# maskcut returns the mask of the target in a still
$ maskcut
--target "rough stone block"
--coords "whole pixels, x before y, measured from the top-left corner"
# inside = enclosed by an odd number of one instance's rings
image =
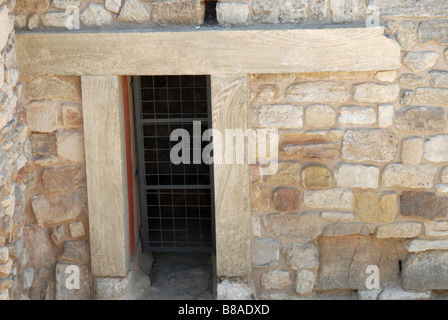
[[[400,198],[400,211],[402,215],[409,216],[413,215],[418,216],[425,218],[432,219],[438,217],[446,217],[448,214],[448,197],[439,196],[432,192],[420,191],[402,191]]]
[[[448,252],[444,251],[440,252],[435,251],[431,252],[424,252],[422,253],[409,255],[403,262],[402,281],[403,288],[411,290],[444,290],[448,289],[448,277],[446,277],[448,270]]]
[[[432,237],[447,237],[448,235],[448,221],[424,221],[425,236],[426,235]]]
[[[304,205],[309,207],[316,208],[328,209],[351,210],[353,207],[353,193],[349,190],[342,188],[330,188],[332,189],[317,190],[313,190],[305,191],[304,195],[303,200]]]
[[[378,300],[423,300],[430,299],[431,295],[431,291],[421,291],[419,288],[419,291],[408,291],[403,289],[397,285],[389,285],[385,288],[384,288],[378,298]]]
[[[409,105],[412,100],[412,99],[414,95],[414,91],[412,90],[406,90],[404,89],[400,91],[400,96],[399,101],[400,105]]]
[[[82,127],[83,121],[82,115],[82,111],[80,106],[76,104],[66,104],[61,107],[62,123],[64,127],[72,128],[73,127]]]
[[[441,170],[440,175],[440,179],[443,184],[448,184],[448,167],[445,167]]]
[[[341,164],[338,168],[334,173],[336,182],[337,185],[341,187],[355,188],[359,188],[366,189],[371,188],[375,189],[378,188],[379,174],[379,168],[374,166],[359,165],[353,164]]]
[[[423,85],[427,82],[426,81],[425,78],[419,75],[411,73],[407,73],[400,76],[399,81],[402,84],[410,86]]]
[[[44,225],[45,223],[52,224],[58,223],[75,218],[85,211],[85,197],[84,190],[78,188],[76,191],[69,193],[41,194],[36,195],[31,198],[31,203],[37,222]]]
[[[81,101],[80,77],[76,77],[60,76],[61,77],[51,76],[44,76],[36,77],[32,76],[22,77],[23,89],[23,93],[28,100],[62,100]]]
[[[437,52],[431,51],[412,51],[406,53],[403,59],[404,64],[414,72],[420,72],[428,69],[432,67],[436,63],[439,56]]]
[[[329,0],[309,0],[310,12],[310,17],[316,20],[317,20],[321,21],[325,19],[327,15],[328,1]]]
[[[421,188],[430,188],[434,186],[434,181],[437,168],[429,164],[407,165],[397,163],[387,165],[383,171],[382,178],[382,182],[384,186],[389,187]]]
[[[52,156],[56,155],[56,139],[55,135],[49,134],[41,134],[37,133],[30,135],[30,139],[32,154],[34,157],[47,156]]]
[[[78,186],[85,184],[85,169],[83,165],[70,165],[72,166],[58,167],[52,167],[44,169],[42,176],[43,186],[49,191],[61,191],[73,189]]]
[[[349,212],[331,211],[323,211],[322,214],[322,218],[335,221],[349,221],[354,219],[353,213]]]
[[[152,14],[152,18],[154,22],[160,25],[202,25],[204,21],[205,11],[205,5],[203,1],[199,0],[158,0],[153,2]]]
[[[419,236],[422,228],[422,224],[417,222],[412,222],[406,221],[404,222],[397,222],[390,224],[383,225],[378,228],[376,235],[377,238],[413,238]]]
[[[397,30],[396,37],[397,40],[400,45],[401,49],[404,51],[408,51],[410,50],[417,45],[417,24],[412,21],[405,21],[401,23],[400,23]]]
[[[439,104],[444,104],[444,105],[448,103],[448,89],[434,88],[422,87],[416,89],[416,95],[415,93],[416,99],[420,102],[424,103]]]
[[[330,187],[331,181],[331,173],[326,167],[320,166],[309,166],[302,171],[302,180],[304,187],[313,189],[320,188],[326,188]]]
[[[314,272],[309,270],[300,270],[296,272],[296,276],[295,287],[296,292],[302,295],[309,295],[313,290],[315,283],[316,278]]]
[[[381,103],[394,102],[398,98],[400,89],[397,84],[389,84],[367,83],[364,83],[353,86],[355,87],[354,99],[359,102],[374,103]]]
[[[401,155],[401,160],[403,164],[408,165],[415,165],[420,163],[423,153],[423,139],[419,137],[411,137],[402,140]]]
[[[389,127],[393,124],[394,108],[395,107],[391,104],[380,104],[378,107],[378,124],[380,128],[384,128]]]
[[[97,27],[106,26],[112,24],[115,20],[113,14],[109,11],[104,8],[102,4],[92,2],[88,4],[86,8],[81,12],[80,17],[80,21],[85,25],[90,27],[92,26]]]
[[[105,0],[105,8],[110,11],[116,13],[118,13],[120,10],[122,4],[122,0]]]
[[[370,274],[366,272],[366,268],[370,265],[377,265],[381,271],[380,274],[380,284],[398,280],[399,274],[399,261],[405,251],[398,240],[382,240],[378,239],[373,236],[347,236],[345,237],[321,237],[319,240],[320,265],[317,283],[318,288],[323,290],[340,289],[351,289],[366,290],[366,279]]]
[[[1,246],[0,249],[0,264],[4,264],[4,263],[8,262],[9,258],[9,252],[8,247],[5,246]]]
[[[65,240],[67,234],[67,230],[66,229],[64,226],[60,226],[52,228],[51,229],[51,238],[54,243],[58,246]]]
[[[269,186],[259,185],[255,185],[251,187],[251,211],[255,213],[260,212],[265,212],[270,211],[270,198],[271,200],[270,192],[270,188]]]
[[[269,175],[263,174],[260,166],[250,166],[251,172],[252,183],[268,183],[284,185],[287,184],[299,184],[300,178],[301,164],[292,162],[281,162],[277,164],[277,170],[275,174]]]
[[[276,290],[285,289],[289,288],[292,284],[292,280],[289,271],[281,270],[271,270],[266,272],[261,275],[261,287],[266,290],[270,290],[272,289]]]
[[[90,251],[89,242],[86,240],[68,240],[64,242],[62,253],[61,251],[58,256],[58,261],[71,262],[85,264],[89,263],[90,259]]]
[[[142,2],[138,0],[125,0],[121,10],[117,18],[118,21],[133,22],[138,23],[142,23],[150,20],[150,15],[146,8]],[[159,1],[154,8],[159,8],[160,6],[160,1]],[[160,14],[158,9],[157,9],[155,13],[159,20],[158,14]],[[166,0],[167,6],[173,5],[167,1]]]
[[[409,107],[403,108],[396,112],[395,117],[395,124],[398,129],[414,132],[437,131],[441,131],[445,129],[446,125],[446,113],[444,108],[438,107],[422,107],[417,106],[413,107]]]
[[[79,7],[81,2],[80,0],[52,0],[51,3],[52,6],[59,9],[65,9],[69,6],[75,6]]]
[[[431,136],[425,141],[424,148],[424,155],[423,153],[424,158],[432,162],[448,162],[448,154],[446,151],[448,147],[448,134],[442,134],[440,135]]]
[[[267,85],[263,85],[259,86],[257,92],[255,93],[257,102],[266,103],[279,100],[279,95],[280,89],[278,85],[274,85],[268,84]],[[218,3],[218,5],[221,4],[225,4],[223,3]]]
[[[319,236],[322,232],[322,223],[318,213],[314,212],[303,212],[305,213],[293,214],[272,214],[268,215],[263,218],[267,230],[273,234],[277,238],[288,238],[300,240],[311,240]]]
[[[409,252],[415,253],[427,251],[438,250],[448,250],[448,239],[435,240],[419,239],[416,239],[408,241],[405,244],[406,250]]]
[[[268,23],[300,23],[308,17],[308,2],[305,0],[276,0],[272,1],[264,0],[255,0],[252,5],[252,20],[257,22]]]
[[[75,162],[81,162],[85,160],[84,155],[84,142],[83,133],[78,130],[58,130],[56,134],[56,139],[57,149],[58,155],[64,159]]]
[[[336,113],[332,107],[328,105],[316,104],[306,107],[305,112],[305,125],[312,128],[327,128],[333,126],[335,122],[336,118]]]
[[[248,4],[244,3],[230,2],[218,2],[216,8],[217,19],[219,24],[223,26],[246,25],[248,21],[249,15],[250,10]]]
[[[376,225],[371,223],[359,222],[342,222],[334,224],[325,226],[323,232],[323,236],[334,237],[341,237],[349,235],[356,235],[354,234],[362,235],[366,235],[373,234],[375,231]]]
[[[376,123],[377,119],[376,118],[376,113],[373,107],[369,107],[347,106],[342,106],[339,110],[338,122],[341,124],[371,124]]]
[[[299,191],[295,188],[289,187],[290,188],[281,187],[273,190],[273,197],[272,201],[274,209],[279,212],[287,212],[298,211],[299,207],[300,195]]]
[[[327,81],[318,81],[316,82],[305,82],[297,83],[293,84],[287,89],[286,96],[287,101],[296,102],[313,102],[317,103],[328,102],[335,102],[344,103],[349,99],[351,95],[349,86],[343,82],[339,82],[337,81],[333,82]]]
[[[357,21],[364,18],[366,10],[366,1],[362,0],[341,0],[339,1],[331,1],[331,5],[332,17],[333,21],[337,23],[344,22],[350,22]]]
[[[399,0],[369,0],[369,5],[373,5],[378,7],[381,12],[381,15],[387,17],[430,17],[447,16],[448,9],[448,5],[445,1],[431,0],[405,0],[407,1]]]
[[[301,128],[303,123],[303,107],[286,104],[277,104],[273,105],[264,105],[260,107],[259,112],[259,122],[260,126],[264,127],[281,128]]]
[[[252,263],[254,267],[262,267],[275,266],[279,264],[280,241],[272,238],[255,238],[254,241],[254,250]]]
[[[368,222],[376,222],[389,223],[394,221],[398,211],[397,198],[397,194],[392,192],[365,192],[361,193],[355,194],[354,215],[357,220]]]
[[[41,16],[42,25],[46,27],[57,28],[67,28],[67,23],[69,16],[69,14],[64,11],[60,11],[62,12],[50,12],[42,13]]]
[[[58,109],[56,104],[52,102],[46,101],[48,102],[33,102],[29,104],[26,108],[27,116],[27,123],[31,131],[44,132],[50,132],[54,131],[58,128],[59,124],[58,115]]]
[[[4,48],[8,40],[10,33],[11,30],[9,26],[9,22],[8,11],[7,6],[3,6],[1,7],[0,8],[0,52]]]
[[[286,261],[289,267],[294,270],[307,269],[313,269],[318,267],[319,261],[317,249],[315,247],[312,243],[300,244],[302,243],[293,243],[285,247],[283,247],[282,252],[286,257]]]
[[[217,284],[217,300],[252,300],[255,292],[253,284],[248,282],[243,279],[225,279]]]
[[[397,72],[395,71],[380,71],[375,75],[375,79],[376,79],[383,82],[387,82],[391,83],[395,81],[397,77]]]
[[[438,43],[442,45],[448,45],[448,20],[443,20],[437,19],[435,20],[429,20],[421,22],[418,29],[419,43],[423,45],[429,42],[434,42]]]
[[[447,71],[443,71],[434,70],[430,71],[429,70],[430,84],[433,87],[444,88],[448,88],[448,73]]]
[[[69,224],[70,235],[75,238],[78,237],[84,236],[86,233],[84,226],[84,224],[80,221],[78,222],[74,222]]]
[[[392,131],[388,129],[352,129],[346,131],[344,134],[342,152],[343,159],[357,161],[367,161],[388,162],[394,160],[397,149],[398,140]]]

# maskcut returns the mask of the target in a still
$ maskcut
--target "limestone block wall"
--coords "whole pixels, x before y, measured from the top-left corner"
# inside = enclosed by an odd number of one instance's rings
[[[273,175],[260,175],[262,164],[251,165],[251,186],[254,254],[253,259],[253,279],[259,299],[319,298],[329,294],[341,294],[346,297],[366,299],[433,299],[445,294],[448,287],[446,275],[442,270],[447,270],[448,227],[447,148],[448,58],[443,21],[388,20],[390,36],[396,38],[402,49],[402,65],[399,70],[374,72],[259,75],[249,75],[250,97],[250,128],[277,128],[279,133],[278,172]],[[374,267],[379,267],[379,289],[375,290],[367,286]]]
[[[26,299],[28,291],[33,281],[33,270],[29,262],[29,249],[24,244],[25,204],[26,206],[25,193],[29,170],[30,150],[29,141],[27,137],[27,126],[24,122],[24,109],[17,102],[22,90],[15,53],[16,48],[14,42],[15,36],[12,11],[14,6],[14,1],[0,1],[0,300],[17,299]]]
[[[82,111],[80,81],[80,77],[26,77],[20,77],[23,85],[21,101],[26,113],[32,159],[29,164],[30,178],[28,182],[27,199],[27,219],[25,243],[29,246],[30,261],[34,270],[34,281],[30,291],[30,299],[71,299],[76,298],[91,299],[90,258],[88,236],[88,223]],[[83,290],[65,290],[65,268],[70,265],[79,266]]]

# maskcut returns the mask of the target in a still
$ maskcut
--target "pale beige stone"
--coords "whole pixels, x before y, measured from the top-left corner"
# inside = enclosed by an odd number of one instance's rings
[[[342,106],[339,110],[338,122],[341,124],[357,124],[355,125],[364,124],[371,124],[376,123],[377,119],[376,118],[376,113],[373,107],[346,106]]]
[[[84,25],[89,26],[93,26],[98,27],[112,24],[114,22],[114,18],[113,14],[104,8],[102,4],[92,2],[81,12],[80,16],[80,20]]]
[[[375,231],[376,225],[372,223],[360,222],[341,222],[329,225],[324,228],[323,232],[323,236],[332,237],[341,237],[349,235],[366,235],[373,234]]]
[[[311,293],[312,293],[314,286],[316,278],[316,277],[313,271],[309,270],[297,270],[296,275],[295,288],[296,292],[302,295],[307,295]]]
[[[444,88],[448,88],[448,72],[446,71],[433,70],[429,72],[430,81],[430,85],[433,87]]]
[[[124,0],[124,3],[118,16],[118,21],[134,22],[138,23],[142,23],[150,20],[150,15],[142,2],[138,0]]]
[[[79,7],[81,2],[80,0],[51,0],[53,1],[51,3],[53,7],[60,9],[65,9],[69,6],[74,6]]]
[[[402,300],[400,301],[407,300],[426,300],[431,298],[431,291],[421,291],[421,292],[405,290],[398,286],[387,286],[387,287],[383,289],[381,293],[378,297],[378,300]]]
[[[401,109],[396,112],[394,120],[395,124],[398,129],[412,132],[439,131],[443,131],[446,126],[446,112],[444,108],[440,107],[414,106],[406,107]]]
[[[281,289],[285,289],[291,286],[292,282],[291,277],[289,271],[283,270],[271,270],[266,272],[261,275],[261,285],[263,289],[268,290],[274,289],[278,290]]]
[[[380,128],[390,127],[393,123],[394,110],[394,106],[391,104],[380,104],[378,107],[378,124]]]
[[[424,21],[419,24],[418,34],[419,36],[419,43],[422,45],[432,42],[438,43],[444,45],[448,45],[448,38],[447,34],[448,26],[448,20],[434,19]]]
[[[302,171],[302,180],[304,187],[309,188],[325,188],[330,187],[331,183],[331,173],[326,167],[320,166],[309,166]]]
[[[401,153],[401,160],[403,164],[410,165],[415,165],[420,163],[423,153],[423,139],[419,137],[411,137],[402,140]]]
[[[26,98],[30,100],[42,100],[46,99],[51,100],[62,100],[80,101],[81,95],[79,77],[65,77],[47,76],[37,77],[31,76],[22,78],[23,88],[23,92]]]
[[[435,186],[435,190],[437,194],[442,195],[448,195],[448,184],[436,184]]]
[[[354,215],[357,220],[368,222],[376,222],[389,223],[394,221],[398,211],[397,194],[393,192],[363,192],[355,194],[354,199]]]
[[[435,240],[419,239],[413,239],[415,240],[410,240],[405,243],[405,247],[408,252],[421,252],[431,250],[448,250],[448,239]]]
[[[67,28],[67,24],[69,16],[70,15],[65,12],[65,11],[63,12],[49,12],[41,14],[41,19],[43,26],[48,27]]]
[[[357,161],[369,161],[388,162],[394,160],[397,149],[398,139],[392,131],[388,129],[352,129],[346,131],[344,134],[342,150],[342,155],[343,159]]]
[[[122,4],[122,0],[105,0],[105,8],[110,11],[116,13],[118,13]]]
[[[387,165],[384,170],[382,176],[382,182],[384,186],[389,187],[421,188],[430,188],[434,186],[434,181],[437,168],[433,166],[428,164],[408,165],[400,164],[396,163]]]
[[[0,52],[4,48],[8,40],[9,36],[11,30],[9,26],[9,22],[8,11],[7,6],[1,6],[0,9]]]
[[[337,186],[341,187],[356,188],[366,189],[370,188],[374,189],[378,188],[379,176],[379,168],[374,166],[359,165],[353,164],[341,164],[338,168],[334,173]]]
[[[346,83],[337,81],[333,82],[325,81],[319,81],[315,82],[303,82],[294,84],[288,87],[286,94],[286,100],[293,102],[337,102],[342,103],[347,101],[351,97],[350,89]]]
[[[391,83],[395,81],[397,77],[397,71],[381,71],[376,74],[375,79],[376,79],[383,82],[387,82]]]
[[[33,30],[39,27],[40,19],[39,15],[37,14],[33,14],[29,17],[28,22],[28,24],[27,25],[29,30]]]
[[[376,234],[376,238],[414,238],[419,236],[422,229],[422,224],[417,222],[412,222],[406,221],[404,222],[397,222],[390,224],[383,225],[378,227]]]
[[[58,111],[57,105],[51,101],[45,101],[43,102],[33,102],[29,104],[26,108],[27,114],[27,122],[28,126],[31,131],[44,132],[51,132],[57,129],[59,124]]]
[[[67,160],[75,162],[80,162],[84,161],[84,144],[83,133],[78,130],[58,130],[56,134],[56,139],[57,149],[58,155]]]
[[[401,0],[369,0],[369,5],[377,6],[381,12],[382,15],[386,17],[428,17],[447,16],[448,5],[445,1],[431,0],[409,0],[405,1]]]
[[[432,67],[437,61],[438,57],[438,53],[433,51],[413,51],[405,54],[403,61],[405,65],[409,67],[412,71],[416,72],[420,72],[428,69]]]
[[[445,151],[448,150],[448,135],[444,134],[440,135],[431,136],[425,141],[424,148],[424,155],[423,153],[424,158],[432,162],[448,162],[448,153]]]
[[[322,218],[323,218],[335,221],[349,221],[354,220],[354,216],[352,212],[331,211],[323,211],[322,214]]]
[[[202,25],[204,21],[205,9],[205,5],[203,1],[197,0],[158,0],[153,2],[152,13],[152,18],[154,22],[160,25],[174,25],[178,24],[183,25]]]
[[[426,235],[432,237],[447,237],[448,235],[448,231],[447,227],[448,223],[447,221],[424,221],[425,236]]]
[[[309,127],[316,128],[324,128],[333,126],[335,122],[336,118],[336,112],[331,106],[327,105],[320,104],[311,105],[305,108],[305,125]]]
[[[216,8],[217,19],[219,24],[223,26],[242,25],[246,25],[248,21],[249,15],[250,10],[248,4],[244,3],[232,2],[218,2]]]
[[[311,18],[315,19],[320,21],[325,19],[327,15],[327,10],[329,1],[327,0],[309,0],[310,14]]]
[[[382,84],[367,82],[369,83],[364,83],[355,85],[354,99],[359,102],[374,103],[382,103],[393,102],[399,97],[400,88],[398,84]]]
[[[318,252],[315,246],[311,243],[307,243],[303,244],[299,243],[293,243],[283,247],[282,252],[286,256],[286,261],[289,267],[294,270],[299,270],[305,268],[312,269],[318,267],[319,260],[318,257]]]
[[[408,51],[410,50],[417,45],[417,27],[418,25],[412,21],[405,21],[399,24],[397,31],[396,38],[401,47],[402,51]]]
[[[259,110],[259,122],[260,126],[264,127],[281,128],[301,128],[303,124],[303,107],[287,104],[276,104],[274,105],[262,105]]]
[[[416,91],[415,96],[417,100],[423,103],[440,104],[447,104],[448,102],[448,89],[437,88],[421,87],[422,88],[417,88]]]
[[[308,17],[308,2],[305,0],[295,0],[291,1],[285,0],[277,0],[273,1],[263,0],[255,0],[252,5],[252,19],[257,22],[266,23],[299,23]]]
[[[0,248],[0,264],[3,264],[8,262],[9,258],[9,252],[8,248],[9,247],[3,246],[1,247]]]
[[[317,190],[313,190],[305,191],[303,197],[303,201],[304,205],[312,208],[333,209],[347,210],[351,210],[353,206],[353,194],[350,190],[341,188],[330,188],[332,189]]]
[[[312,240],[319,236],[322,232],[322,223],[318,213],[314,212],[304,212],[299,214],[271,214],[263,217],[264,224],[269,232],[271,232],[277,238],[285,238],[301,240]]]
[[[367,8],[366,1],[360,0],[341,0],[337,1],[331,1],[331,7],[333,23],[334,22],[338,23],[343,22],[348,22],[357,21],[364,18],[365,13]]]

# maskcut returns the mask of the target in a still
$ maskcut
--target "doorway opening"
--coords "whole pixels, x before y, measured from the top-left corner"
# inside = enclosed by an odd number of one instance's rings
[[[203,141],[202,137],[205,131],[212,128],[210,93],[210,77],[204,75],[192,76],[147,76],[133,77],[134,105],[141,215],[141,240],[143,251],[152,253],[154,257],[154,266],[150,276],[154,286],[160,285],[159,290],[167,292],[176,281],[171,280],[183,274],[187,278],[196,272],[202,284],[196,283],[196,287],[210,289],[213,279],[215,240],[213,173],[213,165],[205,162],[202,156],[205,147],[211,143],[211,139]],[[189,292],[200,292],[190,288],[186,285],[185,290]],[[203,261],[201,266],[191,261],[192,256],[194,261]]]

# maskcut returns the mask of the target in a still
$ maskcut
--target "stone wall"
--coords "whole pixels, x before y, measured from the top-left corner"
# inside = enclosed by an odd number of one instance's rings
[[[361,299],[436,298],[448,289],[448,284],[443,270],[447,270],[448,220],[448,159],[446,151],[448,144],[447,110],[448,98],[448,64],[445,20],[423,20],[419,22],[399,18],[386,21],[390,36],[397,39],[402,49],[402,66],[398,71],[265,75],[250,75],[250,128],[277,128],[279,132],[278,172],[270,176],[260,176],[261,165],[251,165],[251,182],[254,253],[254,281],[259,298],[289,298],[322,297],[330,292]],[[380,290],[369,290],[366,286],[370,264],[380,268]]]
[[[14,1],[0,1],[0,143],[0,274],[0,300],[17,299],[27,299],[29,289],[33,281],[34,272],[29,262],[29,249],[24,244],[25,207],[26,203],[25,196],[26,184],[29,170],[30,148],[27,132],[28,128],[24,123],[24,109],[16,103],[21,93],[22,85],[19,81],[19,73],[15,53],[16,49],[14,43],[15,36],[12,11],[14,6]]]

